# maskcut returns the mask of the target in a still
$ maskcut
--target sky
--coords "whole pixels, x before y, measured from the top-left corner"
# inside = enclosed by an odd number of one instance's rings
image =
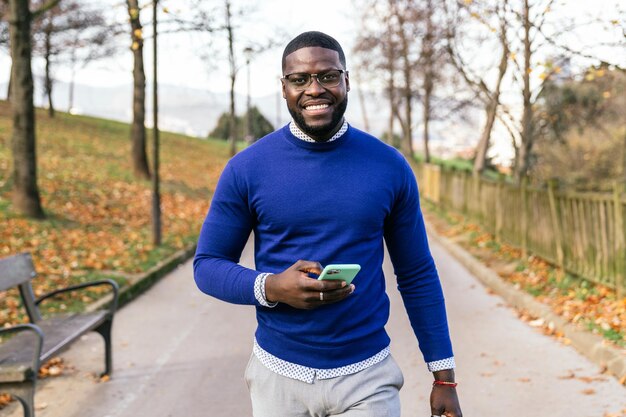
[[[248,93],[247,70],[242,52],[244,48],[254,41],[262,42],[270,34],[280,34],[280,46],[253,57],[249,68],[251,80],[249,94],[254,98],[280,94],[281,56],[283,48],[287,41],[303,31],[320,30],[336,38],[343,45],[348,61],[348,69],[353,72],[360,70],[351,67],[351,52],[358,29],[358,11],[354,7],[354,0],[318,0],[314,2],[287,0],[232,0],[234,10],[245,10],[247,15],[235,32],[236,49],[239,53],[240,68],[235,89],[242,97]],[[213,41],[218,47],[208,48],[210,41],[205,37],[195,34],[165,34],[159,37],[159,60],[158,75],[160,83],[181,87],[198,89],[213,93],[227,92],[229,88],[228,63],[224,54],[224,36]],[[121,37],[121,52],[111,58],[95,62],[76,73],[76,82],[80,84],[103,87],[132,84],[132,55],[128,47],[131,41]],[[617,6],[624,0],[557,0],[559,10],[574,19],[589,14],[624,19],[624,14],[617,16]],[[159,0],[172,14],[184,14],[185,0]],[[151,83],[152,71],[151,41],[147,38],[144,50],[147,80]],[[570,34],[570,42],[577,47],[595,38],[596,33],[583,31],[581,35]],[[0,51],[0,83],[9,78],[10,60],[6,54]],[[109,12],[126,17],[124,0],[105,0],[110,3]],[[57,67],[54,75],[57,80],[69,81],[71,72]],[[223,19],[222,0],[203,0],[205,4],[215,4],[218,8],[215,19]],[[148,37],[151,11],[148,7],[141,15]],[[508,138],[502,138],[499,152],[510,158],[511,149],[506,150]],[[43,66],[41,60],[33,60],[33,68],[36,74],[41,74]],[[466,135],[466,130],[443,128],[434,135],[443,134],[443,130],[456,130],[458,135]],[[352,89],[359,88],[353,76],[351,83]],[[210,60],[200,59],[200,55],[210,55]],[[103,0],[85,0],[102,4]],[[350,106],[358,106],[356,97]],[[384,103],[381,98],[374,106]],[[367,69],[359,68],[366,73]],[[515,2],[522,0],[509,0]]]
[[[250,95],[256,97],[274,94],[280,85],[281,68],[280,64],[282,49],[289,39],[306,30],[318,30],[328,33],[339,41],[347,52],[351,49],[354,40],[355,26],[354,12],[351,7],[352,0],[318,0],[311,2],[284,0],[233,0],[234,8],[247,10],[248,15],[235,33],[235,41],[239,46],[239,69],[236,90],[242,95],[247,93],[247,73],[242,52],[251,40],[260,40],[257,34],[281,31],[284,36],[280,46],[253,57],[250,66],[251,82]],[[186,87],[206,89],[216,92],[229,91],[228,64],[222,50],[215,58],[212,65],[200,58],[201,52],[212,50],[207,48],[207,38],[196,34],[164,34],[159,39],[159,82]],[[109,60],[96,62],[77,74],[76,82],[84,84],[108,86],[115,83],[124,84],[131,82],[132,57],[130,51]],[[147,39],[144,50],[147,79],[151,79],[152,46]],[[181,13],[178,7],[182,2],[178,0],[160,0],[173,13]],[[147,23],[151,18],[151,10],[144,10],[141,16]],[[56,74],[60,79],[69,80],[69,73],[60,71]],[[215,43],[223,45],[223,38]],[[224,2],[213,0],[218,5]],[[148,33],[150,28],[144,28]]]
[[[279,87],[281,48],[289,39],[306,30],[320,30],[336,38],[343,45],[350,66],[350,54],[358,28],[358,11],[354,9],[354,0],[317,0],[313,2],[286,0],[233,0],[234,9],[247,10],[247,16],[235,34],[241,52],[250,40],[257,40],[269,33],[280,31],[284,35],[280,46],[253,57],[250,67],[251,79],[250,93],[252,97],[273,94]],[[202,51],[207,51],[207,40],[196,34],[166,34],[159,37],[159,80],[163,83],[187,87],[206,89],[216,92],[228,91],[228,66],[223,54],[215,57],[212,65],[198,57]],[[108,86],[132,82],[131,74],[132,62],[131,52],[123,50],[124,38],[122,38],[122,52],[112,58],[94,62],[76,74],[76,82],[87,85]],[[615,6],[621,0],[560,0],[568,14],[578,16],[588,13],[611,15],[616,10]],[[240,53],[240,67],[236,89],[241,94],[247,93],[245,61]],[[184,14],[184,0],[160,0],[162,5],[175,14]],[[8,76],[11,61],[4,51],[0,56],[0,77],[4,78]],[[125,16],[126,11],[123,0],[104,0],[111,4],[110,12]],[[144,51],[147,79],[151,80],[151,45],[148,39]],[[70,81],[70,71],[58,67],[54,76],[61,81]],[[142,10],[141,18],[145,23],[151,19],[151,9]],[[35,60],[33,66],[35,72],[41,72],[42,62]],[[221,5],[223,0],[203,0],[207,4]]]

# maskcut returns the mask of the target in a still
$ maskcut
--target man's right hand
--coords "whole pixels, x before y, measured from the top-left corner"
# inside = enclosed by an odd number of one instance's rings
[[[311,309],[316,308],[322,305],[341,301],[350,295],[354,290],[354,285],[346,285],[345,281],[323,280],[319,280],[311,278],[307,275],[308,273],[321,274],[323,268],[319,262],[308,261],[304,260],[299,260],[281,273],[268,276],[265,283],[265,291],[267,302],[280,302],[285,303],[295,308],[304,309]]]

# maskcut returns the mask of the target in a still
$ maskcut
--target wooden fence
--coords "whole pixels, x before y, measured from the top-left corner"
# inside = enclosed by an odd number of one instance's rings
[[[616,189],[612,194],[560,192],[552,187],[541,189],[527,187],[524,183],[520,186],[475,177],[470,173],[444,169],[436,165],[421,164],[416,170],[422,196],[445,209],[462,213],[480,224],[498,240],[521,248],[524,253],[533,253],[574,274],[615,289],[620,296],[626,294],[626,197]]]

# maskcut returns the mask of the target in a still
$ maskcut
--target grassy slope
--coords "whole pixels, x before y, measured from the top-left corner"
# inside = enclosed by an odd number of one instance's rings
[[[149,181],[134,180],[130,164],[130,130],[127,124],[87,117],[58,113],[52,120],[42,111],[37,112],[38,183],[47,220],[39,221],[25,219],[14,211],[11,203],[12,173],[10,108],[6,102],[0,100],[0,257],[26,251],[32,252],[39,275],[33,282],[36,292],[41,293],[55,287],[107,276],[143,272],[168,255],[195,242],[218,177],[228,158],[228,149],[225,142],[201,140],[165,132],[161,133],[161,157],[163,245],[155,249],[151,243],[151,185]],[[22,320],[14,293],[0,294],[0,324]]]

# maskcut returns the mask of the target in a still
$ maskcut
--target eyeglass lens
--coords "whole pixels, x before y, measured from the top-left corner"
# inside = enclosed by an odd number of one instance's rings
[[[305,89],[311,85],[313,77],[315,77],[319,84],[325,87],[335,87],[340,83],[341,79],[342,70],[331,70],[319,74],[297,73],[286,75],[285,78],[292,87],[296,89]]]

